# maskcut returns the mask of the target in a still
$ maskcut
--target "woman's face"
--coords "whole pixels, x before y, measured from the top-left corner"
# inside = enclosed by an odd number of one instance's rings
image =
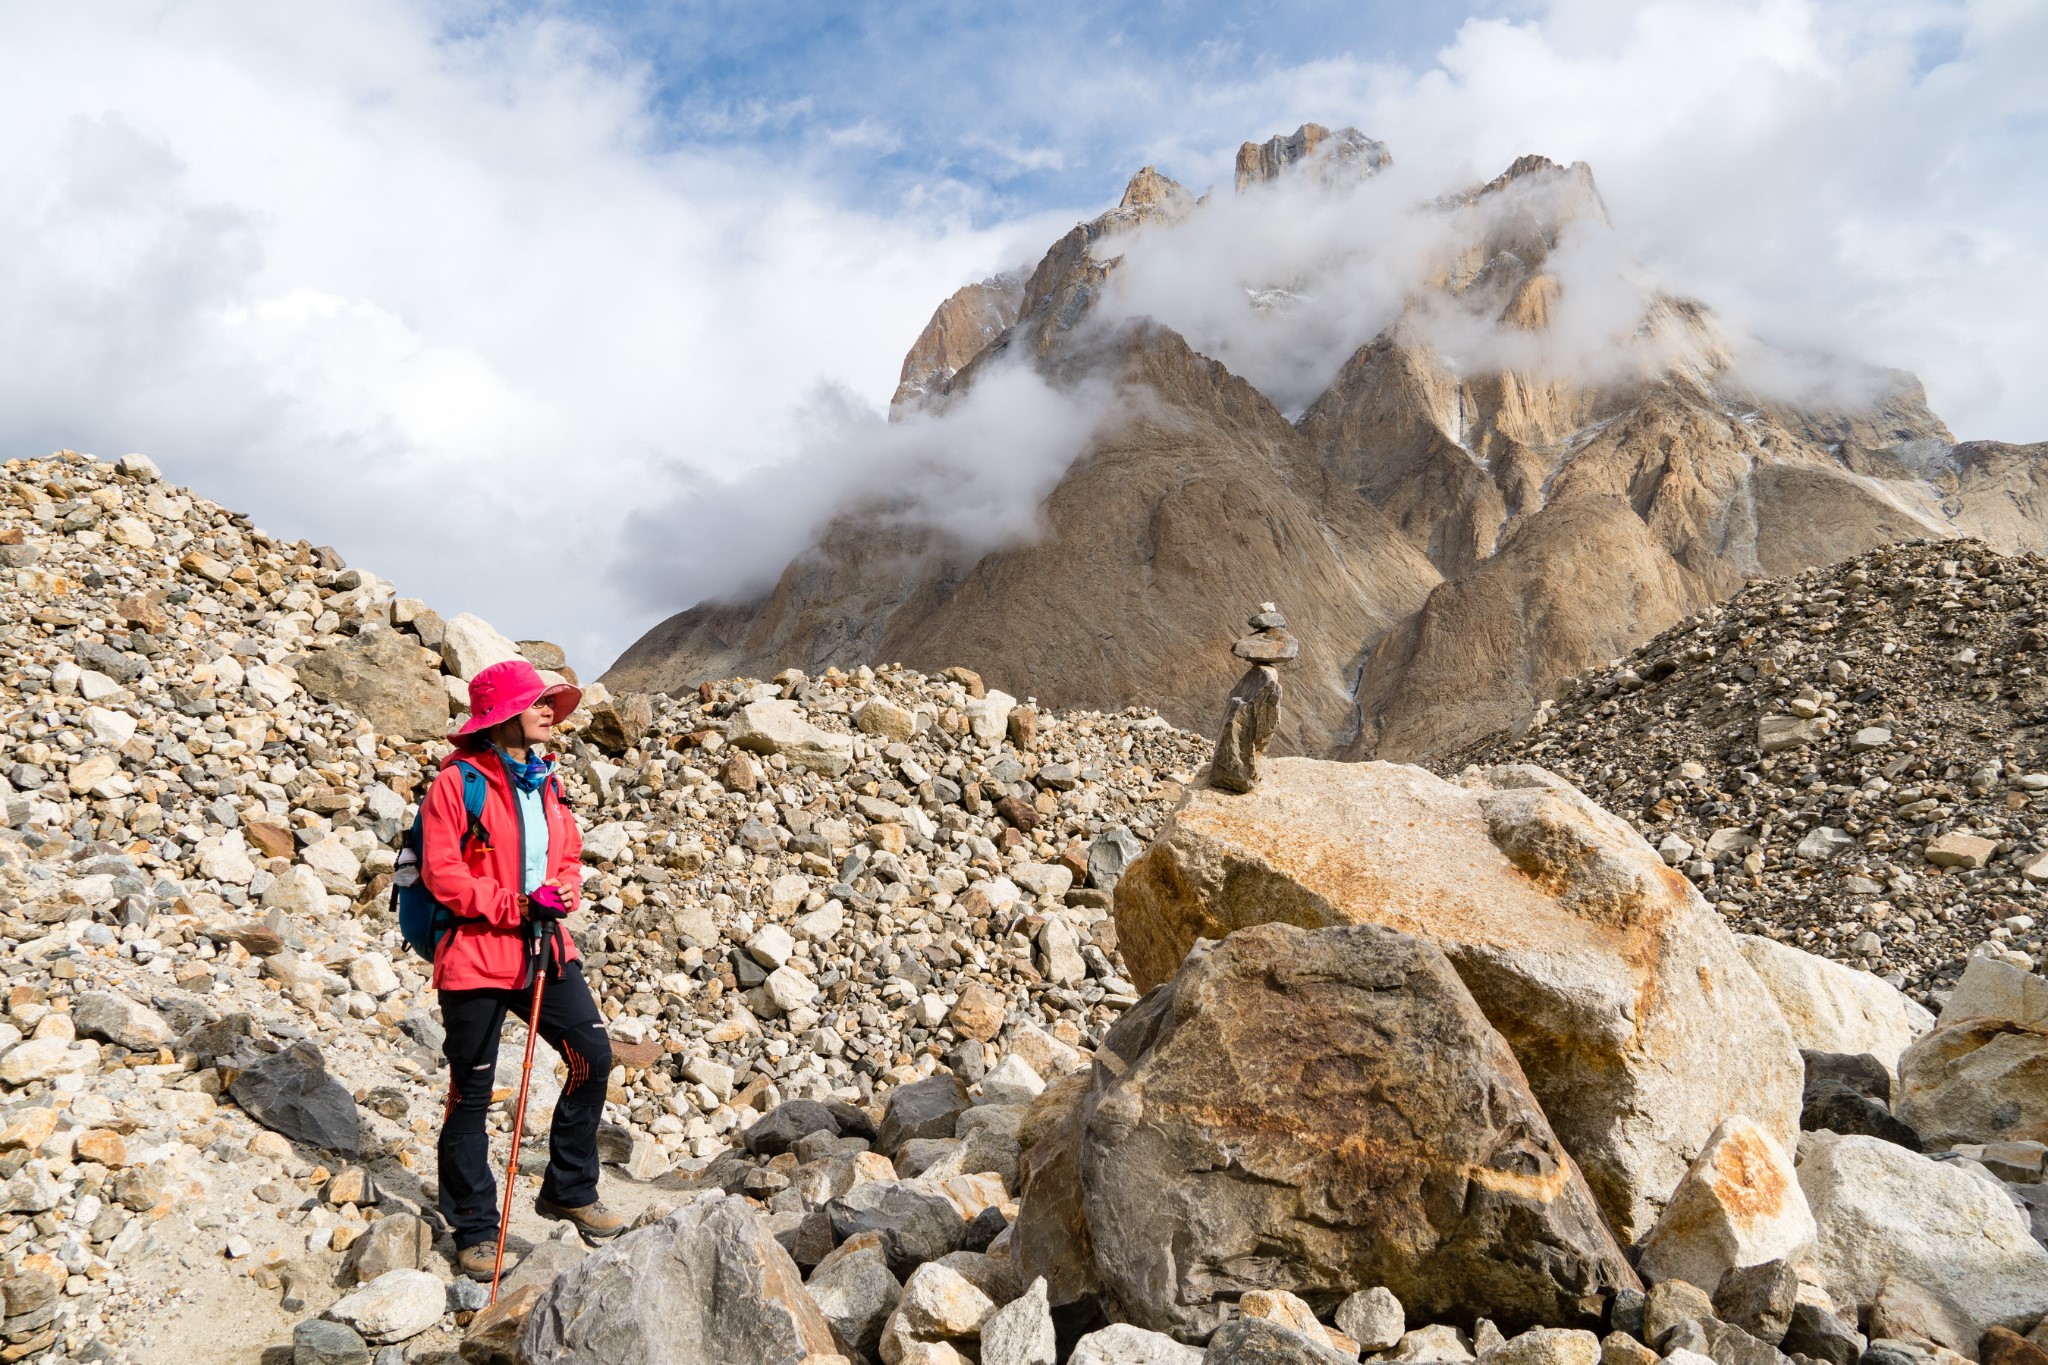
[[[546,744],[550,740],[555,723],[554,707],[550,701],[541,700],[498,728],[499,743],[529,747]]]

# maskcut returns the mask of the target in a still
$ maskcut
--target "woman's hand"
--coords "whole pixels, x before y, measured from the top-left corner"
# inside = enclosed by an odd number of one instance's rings
[[[547,921],[560,920],[570,912],[570,908],[562,897],[559,888],[552,883],[544,883],[527,897],[527,908],[529,917],[536,921]]]

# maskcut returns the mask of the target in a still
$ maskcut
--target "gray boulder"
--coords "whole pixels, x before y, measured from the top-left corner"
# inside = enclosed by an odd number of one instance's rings
[[[893,1157],[906,1142],[916,1139],[953,1138],[957,1119],[969,1106],[969,1096],[959,1078],[948,1071],[939,1071],[926,1078],[898,1088],[890,1097],[877,1136],[877,1149]]]
[[[919,1265],[962,1248],[967,1226],[954,1204],[941,1195],[903,1183],[870,1180],[831,1200],[827,1207],[834,1236],[842,1242],[863,1232],[878,1233],[890,1270],[903,1277]]]
[[[794,1264],[737,1197],[715,1197],[684,1207],[590,1255],[548,1287],[534,1307],[521,1340],[522,1358],[534,1365],[798,1365],[808,1357],[837,1354],[829,1324],[807,1294]]]
[[[113,991],[88,991],[80,994],[73,1004],[72,1023],[79,1036],[98,1039],[138,1052],[155,1050],[170,1045],[176,1037],[169,1024],[154,1010]]]
[[[1300,1333],[1263,1318],[1240,1318],[1227,1323],[1215,1332],[1202,1359],[1205,1365],[1353,1365],[1348,1358]]]
[[[327,1074],[318,1046],[302,1040],[236,1074],[228,1087],[229,1096],[253,1119],[295,1141],[320,1148],[354,1155],[360,1151],[360,1117],[351,1091]]]
[[[441,738],[449,728],[450,700],[437,668],[424,660],[417,640],[392,630],[372,628],[330,648],[309,653],[297,666],[298,681],[317,699],[346,707],[369,721],[378,732],[416,742]]]

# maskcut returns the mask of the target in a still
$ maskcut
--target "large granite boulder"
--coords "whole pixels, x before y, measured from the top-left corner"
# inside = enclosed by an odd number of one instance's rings
[[[1960,1143],[2048,1140],[2048,981],[1994,958],[1971,959],[1935,1030],[1911,1045],[1900,1059],[1895,1111],[1932,1150]]]
[[[2048,1311],[2048,1250],[2031,1237],[2027,1213],[2015,1205],[1995,1178],[1955,1163],[1939,1162],[1878,1138],[1809,1131],[1799,1146],[1797,1173],[1818,1228],[1817,1240],[1806,1259],[1846,1317],[1873,1305],[1889,1279],[1904,1279],[1946,1297],[1972,1318],[1976,1332],[1998,1324],[2024,1330]]]
[[[1719,1122],[1746,1115],[1789,1151],[1796,1143],[1803,1069],[1783,1016],[1723,922],[1634,830],[1543,769],[1521,766],[1469,772],[1456,784],[1404,765],[1335,763],[1296,758],[1274,760],[1256,791],[1238,796],[1197,789],[1160,838],[1118,883],[1114,900],[1120,947],[1141,988],[1169,977],[1195,941],[1271,920],[1303,926],[1376,923],[1438,943],[1518,1058],[1561,1141],[1577,1161],[1617,1236],[1629,1242],[1645,1234]]]
[[[690,1204],[588,1256],[553,1281],[532,1310],[521,1342],[522,1358],[531,1365],[798,1365],[809,1357],[836,1354],[831,1328],[805,1290],[797,1267],[740,1198],[725,1195]]]
[[[1736,935],[1738,945],[1778,1005],[1799,1049],[1828,1053],[1873,1055],[1893,1069],[1907,1046],[1933,1028],[1936,1020],[1929,1011],[1874,974],[1846,966],[1761,936]]]
[[[320,700],[345,706],[368,721],[378,732],[416,742],[441,739],[450,727],[450,699],[438,668],[424,657],[416,639],[389,629],[370,629],[327,649],[310,652],[297,666],[298,678],[307,691]]]
[[[1638,1282],[1508,1049],[1437,947],[1407,935],[1365,924],[1310,931],[1272,923],[1240,931],[1186,966],[1168,987],[1151,994],[1112,1028],[1084,1084],[1057,1087],[1033,1109],[1023,1204],[1011,1251],[1021,1279],[1045,1275],[1055,1305],[1094,1295],[1111,1318],[1194,1341],[1208,1337],[1249,1290],[1287,1289],[1326,1315],[1355,1291],[1385,1285],[1418,1317],[1468,1323],[1482,1315],[1505,1326],[1598,1323],[1610,1292]]]

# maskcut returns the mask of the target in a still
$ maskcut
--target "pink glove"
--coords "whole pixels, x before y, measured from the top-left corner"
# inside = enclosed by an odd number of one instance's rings
[[[530,917],[536,921],[548,921],[559,920],[570,913],[570,907],[563,901],[560,891],[552,885],[543,885],[528,895],[528,909]]]

